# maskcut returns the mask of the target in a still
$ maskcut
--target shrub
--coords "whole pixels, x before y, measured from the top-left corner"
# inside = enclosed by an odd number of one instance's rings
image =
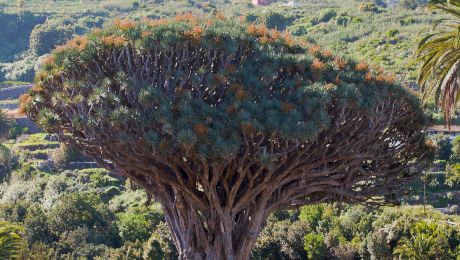
[[[78,158],[78,153],[75,149],[68,145],[64,143],[61,143],[59,148],[54,150],[50,151],[49,156],[52,161],[57,168],[61,169],[65,168],[68,164],[70,162]]]
[[[375,3],[371,2],[365,2],[359,5],[359,10],[365,12],[374,12],[374,13],[378,11],[378,7]]]
[[[48,227],[47,221],[47,217],[45,213],[41,207],[37,204],[32,204],[27,210],[27,212],[23,221],[29,244],[33,244],[42,242],[45,243],[50,243],[55,238],[51,234]]]
[[[31,53],[28,52],[21,55],[19,59],[11,63],[6,63],[0,66],[0,71],[4,74],[3,78],[7,80],[20,81],[24,81],[29,82],[33,81],[35,73],[35,66],[38,61],[38,57]]]
[[[147,239],[149,234],[150,229],[149,222],[145,218],[145,216],[131,213],[119,213],[117,216],[117,226],[119,230],[119,234],[121,238],[125,241],[133,241],[140,240],[142,241]]]
[[[323,239],[325,239],[323,234],[311,233],[310,233],[305,236],[304,241],[304,248],[307,253],[308,259],[328,259],[327,249]]]
[[[453,187],[459,184],[460,184],[460,163],[454,163],[456,164],[449,165],[448,169],[446,173],[446,177],[445,184],[451,187]]]
[[[58,19],[48,19],[45,23],[35,26],[31,33],[29,47],[32,52],[37,56],[40,56],[48,53],[58,45],[64,44],[65,42],[73,36],[74,31],[71,25],[66,23],[66,21]]]
[[[63,196],[51,209],[48,215],[50,231],[56,236],[60,236],[66,232],[72,231],[80,227],[86,227],[90,232],[88,239],[89,243],[103,244],[112,245],[116,244],[118,236],[112,226],[110,221],[114,220],[114,216],[96,195],[84,193],[71,193]]]
[[[449,160],[449,158],[452,153],[452,145],[449,136],[440,134],[433,137],[432,140],[435,147],[435,159],[440,160]]]
[[[144,245],[143,258],[145,259],[160,260],[164,259],[164,253],[161,247],[160,239],[157,234],[152,234],[150,238],[148,240]]]
[[[393,37],[400,33],[401,32],[397,29],[390,29],[390,30],[386,32],[386,35],[389,37]]]
[[[5,146],[0,144],[0,181],[4,180],[5,178],[8,174],[11,168],[12,160],[12,156],[10,150]]]

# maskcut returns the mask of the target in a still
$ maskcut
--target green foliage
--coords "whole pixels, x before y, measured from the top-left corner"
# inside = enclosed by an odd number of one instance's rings
[[[367,12],[378,12],[378,6],[373,2],[365,2],[361,4],[360,3],[359,9],[360,11]]]
[[[23,229],[22,227],[6,222],[0,220],[0,259],[13,259],[18,257],[20,251],[25,245],[22,237]]]
[[[38,78],[36,91],[31,92],[33,102],[24,105],[42,127],[49,129],[54,126],[62,110],[81,102],[97,110],[88,119],[76,114],[69,124],[79,130],[82,126],[90,127],[101,118],[111,125],[118,139],[127,144],[133,141],[125,126],[144,130],[145,148],[160,152],[191,154],[211,159],[230,158],[236,155],[242,142],[242,134],[265,133],[303,141],[315,139],[320,129],[328,129],[331,119],[328,110],[331,100],[338,100],[342,106],[356,101],[361,109],[370,109],[373,103],[389,94],[406,96],[411,99],[400,86],[394,84],[383,75],[375,75],[382,80],[369,81],[364,78],[367,71],[355,70],[355,61],[345,62],[343,68],[337,69],[333,57],[319,52],[313,54],[289,36],[280,37],[280,33],[273,32],[265,35],[266,27],[237,23],[233,21],[215,19],[212,24],[201,21],[196,25],[192,22],[171,19],[156,25],[156,21],[136,23],[128,21],[119,21],[105,30],[76,38],[54,52]],[[131,43],[135,43],[133,47],[150,52],[166,50],[175,46],[201,46],[206,50],[220,50],[224,56],[237,54],[237,49],[244,45],[244,59],[212,73],[206,73],[205,64],[180,68],[198,76],[191,79],[191,84],[173,90],[174,97],[168,91],[134,82],[136,76],[127,71],[120,71],[104,76],[97,76],[97,85],[86,89],[86,81],[92,80],[92,73],[83,73],[81,77],[62,84],[73,84],[78,91],[71,98],[64,94],[65,87],[52,85],[55,71],[88,70],[83,64],[93,64],[95,56],[112,51],[118,52]],[[111,84],[137,94],[135,107],[122,105],[129,100],[107,86]],[[298,72],[281,82],[260,79],[274,79],[273,75],[281,72],[286,65]],[[207,97],[197,95],[192,87],[195,83]],[[172,71],[167,73],[185,75],[190,73]],[[55,97],[60,97],[61,105],[54,103]],[[379,93],[369,94],[370,89],[376,89]],[[220,99],[212,93],[222,93]],[[163,122],[160,127],[156,122]]]
[[[460,165],[459,163],[456,163],[449,165],[448,170],[446,174],[447,176],[445,182],[447,186],[453,187],[459,184],[460,184]]]
[[[0,140],[5,138],[8,137],[10,128],[13,126],[14,119],[12,119],[8,116],[4,110],[0,109]]]
[[[460,0],[450,0],[448,1],[430,1],[428,8],[431,11],[441,11],[450,16],[449,19],[440,18],[433,23],[433,30],[429,32],[419,41],[418,48],[416,53],[418,62],[422,63],[419,74],[418,81],[419,85],[423,87],[423,94],[424,100],[428,100],[432,97],[442,108],[447,121],[452,117],[458,98],[458,94],[460,90],[460,86],[458,82],[458,76],[460,69],[460,59],[458,39],[458,33],[460,26],[458,22],[460,18]]]
[[[399,34],[401,32],[397,29],[392,29],[388,31],[387,31],[386,35],[389,37],[393,37]]]
[[[74,30],[71,23],[64,20],[52,19],[48,19],[45,23],[36,25],[32,31],[30,37],[29,49],[37,56],[40,56],[46,54],[59,45],[63,44],[73,36]]]
[[[134,213],[119,213],[117,216],[117,225],[120,232],[120,236],[123,240],[128,241],[144,240],[148,238],[150,227],[149,223],[145,217],[146,216]]]
[[[307,253],[308,259],[328,259],[327,248],[324,242],[324,234],[310,233],[305,236],[304,241],[304,246],[305,250]]]
[[[0,32],[0,61],[4,62],[8,62],[13,60],[16,55],[25,51],[28,49],[29,42],[29,38],[32,30],[37,24],[42,23],[45,19],[45,17],[41,15],[35,15],[29,12],[22,14],[20,19],[17,14],[13,14],[0,12],[0,24],[2,25],[2,29]]]
[[[164,259],[165,256],[163,251],[161,247],[162,246],[160,241],[161,237],[160,239],[157,234],[153,234],[144,245],[144,250],[143,255],[144,259],[148,259],[159,260]]]
[[[12,165],[12,155],[9,149],[5,146],[0,144],[0,181],[1,181],[6,177],[10,170]]]
[[[159,243],[160,247],[165,259],[171,260],[178,259],[178,256],[176,248],[172,240],[172,236],[168,227],[165,222],[160,222],[156,227],[154,231],[149,239],[152,242],[148,242],[144,247],[144,256],[146,254],[150,255],[154,254],[155,255],[159,255],[161,251],[157,251],[158,249],[155,244],[155,248],[151,247],[150,243],[157,243],[153,241],[157,241]]]
[[[86,227],[90,232],[86,240],[111,245],[115,244],[117,240],[117,236],[114,229],[110,227],[110,221],[114,219],[113,213],[110,212],[97,196],[91,194],[75,193],[73,194],[64,195],[51,209],[48,215],[49,220],[49,225],[51,233],[57,236],[63,236],[81,227]]]
[[[448,135],[437,135],[432,138],[433,144],[434,144],[436,149],[435,152],[435,159],[440,160],[449,160],[450,157],[452,153],[452,145]]]
[[[138,240],[143,241],[148,239],[152,229],[154,231],[155,226],[159,224],[163,217],[162,213],[147,207],[146,206],[132,208],[126,212],[122,212],[117,214],[117,219],[116,223],[119,231],[120,237],[125,241],[134,241]]]
[[[458,163],[459,161],[460,163],[460,135],[452,140],[452,153],[450,157],[450,161]]]
[[[274,11],[270,11],[265,14],[257,19],[257,21],[261,23],[266,24],[266,26],[270,28],[275,29],[282,31],[286,29],[292,22],[294,19],[293,17],[288,15],[288,14],[281,12]]]
[[[50,151],[49,153],[49,157],[53,162],[55,166],[61,169],[65,168],[68,164],[70,162],[78,160],[81,157],[79,152],[74,148],[71,146],[61,142],[59,148]],[[104,178],[101,174],[101,172],[96,172],[96,175],[92,178],[95,182],[94,184],[97,185],[104,184],[104,182],[106,182],[108,186],[111,182],[107,176],[104,180]],[[98,181],[100,181],[99,183],[95,183]],[[99,180],[98,176],[100,176]]]
[[[428,1],[426,0],[401,0],[398,2],[398,6],[407,9],[415,9],[420,6],[426,3]]]
[[[453,257],[448,247],[445,246],[450,244],[446,235],[447,231],[444,226],[438,225],[432,222],[421,221],[421,222],[416,223],[414,228],[411,232],[410,237],[405,237],[401,239],[398,245],[394,250],[393,254],[402,258],[414,259],[418,260],[427,259],[452,259]]]
[[[309,229],[308,223],[301,221],[297,221],[297,217],[291,219],[292,215],[276,214],[277,213],[270,215],[266,228],[262,231],[252,252],[252,257],[255,259],[305,259],[307,256],[302,242]]]

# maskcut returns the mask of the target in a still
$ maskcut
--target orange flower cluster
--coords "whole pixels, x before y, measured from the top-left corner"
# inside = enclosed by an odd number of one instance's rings
[[[230,64],[225,67],[225,71],[231,73],[235,73],[237,70],[236,66],[235,66],[231,64]]]
[[[236,113],[237,109],[235,106],[229,106],[227,109],[227,113],[232,114]]]
[[[364,77],[366,81],[372,81],[373,77],[373,73],[370,71],[368,71],[365,75]]]
[[[338,69],[343,70],[345,69],[347,65],[347,61],[341,58],[337,57],[336,57],[333,62],[334,62],[334,63],[337,67]]]
[[[317,45],[314,45],[310,47],[309,50],[310,54],[315,55],[319,52],[320,52],[321,48],[321,47]]]
[[[124,36],[110,35],[108,36],[103,36],[101,42],[106,45],[116,47],[122,47],[127,41]]]
[[[217,84],[228,84],[229,82],[228,78],[224,76],[219,74],[215,74],[213,77],[214,82]]]
[[[43,86],[41,84],[35,83],[37,84],[33,84],[32,88],[33,92],[39,92],[43,90]]]
[[[333,53],[329,50],[325,50],[325,52],[324,50],[322,54],[324,55],[324,56],[329,58],[333,56]]]
[[[79,50],[79,51],[83,51],[86,47],[89,41],[87,37],[85,36],[76,36],[76,37],[69,41],[67,45],[71,48],[75,48]]]
[[[26,109],[25,109],[32,101],[32,97],[28,94],[24,94],[20,96],[19,101],[20,106],[19,108],[19,112],[21,113],[25,113]]]
[[[201,38],[203,34],[203,29],[199,26],[194,26],[191,30],[185,33],[185,36],[191,40],[195,42],[198,42]]]
[[[250,24],[247,29],[248,33],[252,35],[258,36],[260,37],[265,36],[267,35],[269,31],[265,24],[257,24],[259,25],[254,24]]]
[[[192,13],[188,12],[189,13],[184,13],[176,15],[174,18],[175,21],[180,22],[186,22],[192,25],[196,25],[198,21],[197,20],[197,19]]]
[[[295,39],[292,36],[288,31],[284,31],[286,32],[283,32],[282,36],[284,41],[285,41],[286,45],[291,46],[295,45],[296,43]]]
[[[245,91],[241,89],[236,92],[236,96],[238,100],[242,100],[246,98],[247,96],[247,95],[246,91]]]
[[[55,59],[53,55],[48,55],[43,59],[42,64],[43,66],[47,66],[52,65],[55,63]]]
[[[322,61],[317,58],[315,58],[312,63],[311,67],[313,71],[319,72],[324,70],[325,69],[325,65]]]
[[[214,16],[218,19],[220,20],[224,20],[226,18],[223,12],[219,11],[216,11]]]
[[[355,70],[356,69],[358,71],[364,71],[368,70],[369,66],[368,64],[363,61],[360,61],[356,66]]]
[[[97,28],[96,28],[92,30],[91,33],[97,36],[101,34],[102,30],[103,29]]]
[[[115,27],[122,30],[128,30],[134,28],[136,25],[137,24],[133,21],[126,19],[122,19],[116,18],[113,22],[114,27]]]
[[[146,38],[152,35],[152,33],[148,31],[142,31],[141,36],[142,38]]]
[[[376,81],[381,82],[385,82],[390,84],[394,83],[396,79],[394,75],[390,73],[379,73],[375,78]]]
[[[241,126],[242,131],[247,134],[252,134],[256,132],[256,128],[250,123],[243,123]]]
[[[207,131],[208,131],[206,126],[202,124],[195,124],[193,127],[193,128],[195,132],[198,136],[202,137],[206,135],[207,135]]]
[[[295,108],[294,104],[287,102],[282,102],[281,106],[281,110],[286,113],[294,109]]]

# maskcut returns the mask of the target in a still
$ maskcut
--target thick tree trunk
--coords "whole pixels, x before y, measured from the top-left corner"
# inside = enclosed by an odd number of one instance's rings
[[[238,214],[232,214],[232,210],[220,210],[223,208],[210,206],[205,210],[198,210],[192,202],[184,195],[177,191],[163,189],[162,193],[155,192],[155,196],[161,203],[165,212],[166,219],[172,234],[179,256],[180,260],[244,260],[249,259],[252,249],[265,223],[266,213],[264,206],[265,199],[260,200],[258,205],[254,205],[243,210]]]

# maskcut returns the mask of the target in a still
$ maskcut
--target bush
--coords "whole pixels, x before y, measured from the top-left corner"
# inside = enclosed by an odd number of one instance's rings
[[[28,52],[24,54],[17,60],[11,63],[0,64],[0,71],[4,74],[3,78],[7,80],[18,81],[22,81],[29,82],[33,81],[35,73],[36,65],[38,62],[38,57],[33,54]]]
[[[175,246],[172,240],[172,236],[168,227],[166,223],[164,222],[160,222],[156,227],[155,231],[152,233],[151,237],[152,237],[159,242],[162,251],[164,255],[164,259],[168,260],[179,259],[178,254]]]
[[[118,186],[121,184],[120,180],[119,180],[108,175],[108,171],[104,169],[86,169],[83,171],[79,171],[79,173],[86,172],[92,172],[89,177],[91,186],[97,188],[101,187]]]
[[[11,168],[12,162],[12,156],[10,150],[5,146],[1,144],[0,145],[0,181],[4,180],[7,176]]]
[[[117,216],[117,226],[119,230],[119,234],[121,238],[125,241],[134,241],[138,240],[142,241],[147,239],[149,235],[150,227],[149,223],[146,219],[144,215],[140,215],[131,213],[119,213]]]
[[[152,235],[149,239],[144,245],[144,250],[143,255],[144,259],[160,260],[164,259],[164,253],[161,247],[160,239],[157,234],[152,234]]]
[[[397,29],[392,29],[388,31],[387,30],[386,35],[389,37],[393,37],[399,34],[401,32]]]
[[[40,243],[40,242],[45,243],[50,243],[55,238],[51,234],[48,227],[47,221],[47,217],[44,212],[42,208],[38,205],[34,204],[27,209],[27,213],[24,219],[24,226],[26,231],[27,237],[29,244]]]
[[[304,241],[304,248],[307,253],[308,259],[328,259],[327,249],[325,244],[324,241],[324,234],[310,233],[305,236]]]
[[[365,2],[359,5],[359,10],[365,12],[378,12],[378,7],[375,3],[371,2]]]
[[[50,151],[49,156],[52,161],[57,168],[61,169],[65,168],[68,164],[70,162],[78,158],[79,154],[77,150],[68,145],[64,143],[61,143],[59,148],[54,150]]]
[[[452,187],[456,186],[460,184],[460,163],[456,163],[456,164],[449,165],[449,166],[446,173],[446,177],[445,184],[451,187]]]
[[[76,229],[80,227],[86,227],[89,231],[88,243],[116,245],[118,240],[118,236],[114,228],[110,223],[114,220],[114,216],[96,195],[84,193],[74,193],[72,194],[64,195],[49,212],[48,217],[49,226],[52,233],[53,234],[59,237],[66,232],[74,231]]]
[[[138,240],[143,241],[148,239],[151,231],[164,219],[162,212],[155,209],[148,207],[142,206],[140,207],[136,207],[124,212],[117,214],[117,219],[116,223],[121,237],[126,241],[133,241]]]
[[[449,160],[450,157],[452,153],[452,145],[448,135],[444,135],[440,134],[433,137],[432,140],[435,147],[435,159],[438,160]]]
[[[62,45],[73,36],[74,32],[72,25],[68,24],[63,20],[52,19],[48,19],[45,23],[35,26],[31,33],[29,47],[32,52],[37,56],[40,56],[48,53],[58,45]]]

